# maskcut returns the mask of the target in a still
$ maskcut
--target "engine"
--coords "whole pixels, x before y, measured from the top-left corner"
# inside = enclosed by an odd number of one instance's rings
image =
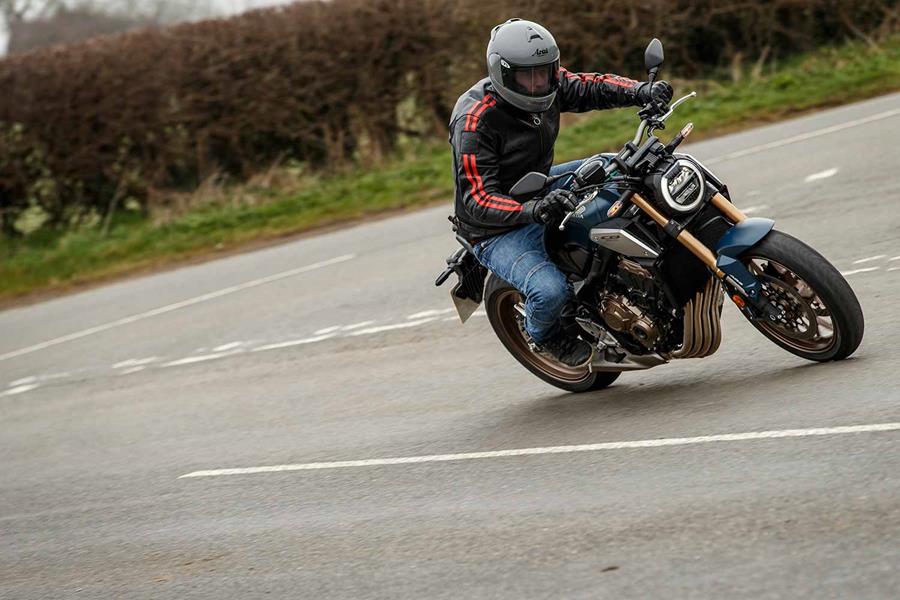
[[[626,347],[631,346],[633,351],[642,352],[659,349],[660,344],[665,342],[671,330],[671,319],[660,304],[662,300],[660,290],[654,281],[653,275],[639,264],[623,257],[608,280],[607,289],[602,292],[599,305],[600,315],[609,329]]]

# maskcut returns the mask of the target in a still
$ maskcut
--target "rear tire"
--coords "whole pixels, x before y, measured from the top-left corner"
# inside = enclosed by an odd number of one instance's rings
[[[807,360],[822,362],[841,360],[848,357],[858,348],[864,334],[864,316],[858,300],[850,286],[837,269],[819,253],[799,240],[773,229],[764,239],[741,255],[741,262],[763,281],[765,294],[789,309],[790,316],[785,323],[775,324],[765,321],[749,321],[767,338],[784,349]]]
[[[509,284],[494,274],[490,274],[484,292],[486,314],[493,330],[504,346],[516,360],[532,373],[544,381],[558,388],[571,392],[579,393],[603,389],[611,385],[622,372],[590,372],[587,367],[571,368],[531,350],[520,324],[520,318],[515,308],[516,304],[523,301],[521,293]]]

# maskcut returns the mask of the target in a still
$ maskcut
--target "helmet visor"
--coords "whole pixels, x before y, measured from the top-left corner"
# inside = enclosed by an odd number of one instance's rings
[[[505,60],[500,62],[503,85],[511,91],[531,97],[542,97],[550,94],[558,89],[559,81],[559,61],[543,65],[518,67],[509,65]]]

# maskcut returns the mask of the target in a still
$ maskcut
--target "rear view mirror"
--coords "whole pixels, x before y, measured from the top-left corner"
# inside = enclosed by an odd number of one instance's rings
[[[655,37],[649,44],[645,52],[645,66],[649,75],[650,75],[653,79],[664,61],[664,53],[662,43]]]
[[[549,178],[548,176],[539,172],[529,172],[520,179],[517,183],[513,185],[510,191],[510,195],[515,196],[519,196],[539,191],[547,185]]]

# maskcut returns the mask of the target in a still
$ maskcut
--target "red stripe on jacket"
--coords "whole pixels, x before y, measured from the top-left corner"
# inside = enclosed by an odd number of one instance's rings
[[[475,131],[478,119],[486,109],[495,105],[497,100],[489,95],[485,95],[483,99],[471,107],[467,114],[465,129],[465,131]]]
[[[478,204],[490,208],[513,212],[517,212],[522,210],[522,205],[513,200],[487,194],[483,186],[483,182],[478,172],[474,154],[463,154],[463,163],[467,178],[472,188],[472,194]]]
[[[572,73],[561,67],[559,72],[565,77],[571,79],[577,79],[583,82],[591,82],[610,83],[621,87],[630,88],[634,88],[638,82],[630,79],[615,75],[605,74],[603,75],[595,73],[582,73],[578,74]]]

